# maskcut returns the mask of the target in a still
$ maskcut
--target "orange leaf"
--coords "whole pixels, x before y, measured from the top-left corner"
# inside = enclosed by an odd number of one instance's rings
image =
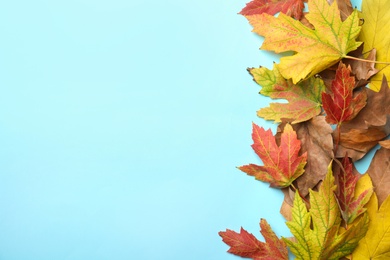
[[[277,145],[275,138],[270,130],[265,131],[264,128],[260,127],[253,123],[253,127],[252,138],[254,142],[252,147],[256,153],[264,163],[264,166],[260,166],[253,164],[245,165],[238,168],[249,175],[253,176],[260,181],[269,182],[272,187],[287,187],[298,177],[303,174],[306,162],[307,154],[305,153],[300,156],[298,154],[301,147],[301,143],[297,138],[296,132],[295,132],[290,124],[286,124],[284,131],[281,136],[280,146]]]
[[[233,254],[239,256],[247,258],[251,258],[255,260],[288,260],[288,254],[287,247],[284,241],[278,238],[273,231],[265,219],[261,219],[260,223],[261,233],[265,239],[265,243],[258,240],[256,238],[254,235],[241,228],[240,233],[236,233],[236,232],[228,229],[224,232],[219,232],[219,234],[222,238],[225,243],[231,247],[228,252]]]

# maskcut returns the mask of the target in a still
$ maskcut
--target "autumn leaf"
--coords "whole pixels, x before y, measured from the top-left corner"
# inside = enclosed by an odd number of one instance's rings
[[[339,168],[338,179],[338,189],[336,194],[342,217],[347,224],[351,224],[357,217],[366,211],[364,207],[369,200],[372,194],[373,190],[371,180],[368,174],[359,179],[359,175],[355,174],[353,170],[353,164],[347,156],[342,160],[343,170]],[[367,183],[368,188],[362,191],[356,192],[356,189],[358,181]]]
[[[390,139],[382,141],[379,142],[379,144],[383,147],[387,149],[390,149]]]
[[[388,29],[390,26],[390,1],[384,0],[362,0],[362,8],[361,17],[364,21],[359,39],[365,43],[364,48],[364,52],[368,52],[374,48],[377,50],[377,60],[383,62],[390,62],[390,54],[389,50],[390,42],[390,36]],[[379,71],[376,75],[371,78],[370,88],[376,91],[380,90],[383,76],[390,74],[390,65],[378,64],[375,66]]]
[[[261,219],[260,224],[261,233],[265,239],[265,243],[258,240],[256,238],[254,235],[241,228],[240,233],[237,233],[233,231],[228,229],[224,232],[219,232],[219,234],[223,240],[230,248],[228,252],[233,254],[239,256],[247,258],[251,258],[255,260],[288,260],[288,254],[287,247],[284,241],[278,238],[269,225],[265,219]]]
[[[301,147],[301,144],[297,137],[295,132],[289,124],[285,126],[283,134],[281,135],[280,146],[277,145],[275,138],[270,130],[265,131],[264,128],[260,127],[253,123],[253,127],[252,138],[254,142],[252,147],[256,153],[264,163],[264,166],[259,166],[254,164],[246,165],[239,167],[238,168],[249,175],[253,176],[258,180],[265,182],[269,182],[271,187],[287,187],[298,177],[303,174],[307,156],[306,153],[300,156],[298,154]]]
[[[342,23],[339,10],[335,1],[332,5],[328,4],[326,0],[309,0],[308,4],[309,12],[306,16],[307,20],[315,27],[315,31],[305,26],[300,22],[282,13],[277,17],[266,14],[245,16],[253,27],[253,31],[266,38],[265,39],[260,49],[273,51],[277,53],[292,51],[297,53],[291,56],[285,56],[280,59],[279,70],[283,77],[287,79],[291,78],[294,83],[314,75],[336,63],[341,59],[347,56],[349,52],[354,50],[362,43],[354,41],[360,32],[358,15],[356,10]]]
[[[323,107],[326,113],[326,121],[331,124],[335,124],[339,125],[343,122],[348,121],[355,117],[360,110],[366,105],[366,101],[367,97],[365,91],[360,91],[358,94],[354,95],[353,91],[355,84],[354,77],[350,77],[350,70],[341,61],[336,72],[336,76],[332,83],[331,89],[331,93],[322,93],[322,99]]]
[[[281,12],[288,15],[293,17],[299,20],[302,16],[302,13],[304,6],[303,0],[253,0],[245,5],[247,6],[241,10],[240,14],[245,15],[250,15],[266,13],[271,15],[275,15],[276,13]]]
[[[367,89],[367,105],[360,111],[356,117],[349,121],[341,124],[339,145],[336,157],[344,157],[346,153],[355,161],[360,159],[380,141],[390,134],[390,90],[388,86],[386,78],[384,78],[379,93],[370,89]],[[334,132],[334,138],[338,140],[338,133]]]
[[[390,259],[390,197],[388,196],[378,210],[378,202],[375,192],[367,205],[367,211],[369,215],[370,220],[367,233],[364,238],[360,241],[358,245],[352,254],[352,260],[361,260],[372,259],[381,260]]]
[[[326,123],[324,116],[316,116],[310,120],[292,125],[293,129],[296,131],[298,139],[301,141],[301,153],[307,153],[307,162],[305,166],[305,172],[298,178],[294,182],[294,186],[299,190],[301,195],[305,196],[309,193],[309,189],[313,189],[320,182],[323,180],[327,172],[329,164],[334,156],[333,155],[333,146],[332,129],[330,125]],[[278,139],[285,123],[282,123],[278,129],[278,133],[276,136]]]
[[[342,21],[346,20],[349,15],[352,14],[353,10],[350,0],[336,0],[338,7],[340,11],[340,14]],[[327,0],[329,4],[331,4],[335,1],[333,0]]]
[[[256,83],[262,86],[260,94],[276,99],[286,99],[290,102],[286,104],[282,103],[271,103],[269,107],[263,108],[258,111],[257,115],[268,120],[273,120],[280,123],[282,118],[292,119],[293,124],[308,120],[321,113],[321,93],[326,89],[321,79],[312,77],[306,80],[296,84],[293,84],[291,80],[286,80],[280,73],[276,64],[275,63],[272,71],[264,67],[247,69],[253,77]]]
[[[374,156],[366,173],[371,177],[374,188],[378,199],[379,205],[381,205],[384,200],[390,195],[390,150],[385,148],[381,148],[376,151]]]
[[[295,196],[292,212],[293,219],[286,223],[292,233],[297,241],[295,242],[285,239],[284,240],[297,259],[307,260],[308,259],[338,259],[351,253],[357,245],[360,239],[365,235],[368,225],[368,219],[366,213],[355,223],[349,226],[347,230],[340,229],[341,219],[340,214],[334,194],[336,187],[332,173],[331,165],[329,165],[327,174],[318,192],[310,190],[310,199],[311,207],[308,212],[305,204],[300,196]]]

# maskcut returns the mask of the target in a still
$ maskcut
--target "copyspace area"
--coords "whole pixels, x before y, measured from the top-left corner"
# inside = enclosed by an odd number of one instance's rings
[[[261,163],[250,148],[252,122],[274,130],[276,126],[257,117],[255,112],[270,101],[256,93],[260,90],[246,71],[246,67],[268,66],[278,57],[258,50],[262,40],[251,32],[251,28],[243,16],[237,15],[247,1],[168,1],[82,0],[4,1],[0,13],[1,42],[0,47],[0,259],[26,260],[79,259],[183,259],[204,260],[237,259],[229,253],[217,233],[228,228],[238,231],[241,226],[260,238],[258,225],[260,218],[266,218],[277,234],[286,236],[290,234],[279,211],[283,195],[241,172],[235,167],[249,163]]]

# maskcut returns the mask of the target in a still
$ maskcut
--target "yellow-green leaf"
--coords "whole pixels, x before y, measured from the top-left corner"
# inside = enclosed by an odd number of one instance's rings
[[[279,69],[284,78],[291,79],[295,83],[310,76],[314,75],[334,64],[346,56],[348,52],[356,49],[362,43],[354,41],[360,32],[359,19],[356,9],[343,23],[341,20],[340,13],[335,0],[332,5],[328,4],[327,0],[309,0],[308,4],[309,10],[309,14],[305,16],[315,28],[314,30],[305,26],[301,22],[281,13],[277,18],[267,14],[245,16],[254,28],[253,31],[266,38],[263,43],[261,49],[273,51],[277,53],[292,51],[297,52],[293,55],[280,58]]]
[[[378,202],[375,192],[371,197],[370,201],[367,205],[367,211],[369,215],[370,220],[368,230],[365,236],[359,243],[352,255],[352,260],[363,260],[370,259],[381,260],[390,259],[390,196],[387,197],[378,210]]]
[[[347,230],[340,228],[341,220],[340,212],[334,194],[336,187],[331,167],[331,165],[329,165],[327,174],[318,192],[310,190],[310,195],[311,209],[307,211],[305,204],[298,194],[295,195],[292,212],[293,220],[286,223],[297,242],[286,239],[284,239],[291,251],[296,257],[296,259],[307,260],[321,260],[338,259],[351,253],[355,248],[361,238],[365,235],[368,225],[368,220],[366,212],[354,223],[349,226]],[[312,228],[309,224],[312,223]]]
[[[376,60],[383,62],[390,62],[390,36],[389,32],[390,24],[390,0],[362,0],[362,8],[361,17],[364,21],[359,39],[364,42],[364,52],[367,52],[374,48],[377,50]],[[383,75],[389,75],[390,71],[390,65],[376,64],[376,68],[380,71],[371,78],[370,88],[376,91],[380,91]]]

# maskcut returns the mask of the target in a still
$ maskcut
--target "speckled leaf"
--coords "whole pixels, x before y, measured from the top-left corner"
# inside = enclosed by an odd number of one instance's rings
[[[247,3],[246,7],[241,10],[240,14],[245,15],[250,15],[266,13],[271,15],[275,15],[276,13],[281,12],[285,14],[293,17],[299,20],[302,16],[304,5],[303,0],[252,0],[251,2]]]
[[[296,178],[303,174],[307,156],[306,153],[299,156],[299,151],[301,147],[301,143],[297,138],[296,132],[293,129],[289,124],[286,125],[281,136],[280,146],[277,145],[275,138],[270,129],[266,131],[265,129],[253,123],[253,127],[252,138],[254,142],[252,147],[256,153],[264,163],[264,166],[260,166],[253,164],[245,165],[237,168],[249,175],[253,176],[258,180],[270,183],[271,187],[277,187],[281,188],[289,186]]]
[[[260,93],[263,95],[268,96],[274,99],[284,99],[288,100],[288,103],[271,103],[269,107],[261,108],[257,113],[258,116],[266,119],[267,120],[273,120],[280,123],[282,118],[292,119],[293,124],[306,121],[321,113],[321,95],[324,91],[325,87],[321,79],[312,77],[294,85],[291,80],[287,80],[283,78],[279,71],[278,67],[275,63],[272,71],[264,67],[247,69],[253,77],[256,83],[262,86]]]

